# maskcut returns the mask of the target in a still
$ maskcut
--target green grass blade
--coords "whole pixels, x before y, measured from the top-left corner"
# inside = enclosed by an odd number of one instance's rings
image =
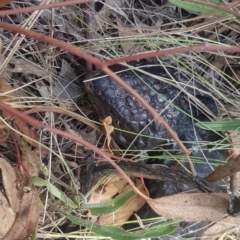
[[[122,229],[114,227],[108,226],[100,226],[79,218],[68,213],[58,209],[59,212],[65,216],[74,223],[85,227],[89,229],[99,235],[107,237],[112,237],[113,239],[120,240],[124,239],[133,240],[155,237],[159,237],[171,234],[173,232],[176,230],[176,227],[169,224],[170,223],[165,223],[155,228],[141,231],[134,233],[127,232]]]
[[[209,14],[217,11],[219,10],[213,7],[208,6],[204,6],[206,5],[191,2],[179,0],[169,0],[171,3],[181,8],[191,12],[199,12],[203,14]],[[227,16],[228,14],[222,11],[219,11],[219,13],[217,13],[217,16]],[[207,1],[213,3],[220,5],[223,5],[222,1],[217,1],[219,0],[214,1],[210,0],[212,1]]]
[[[96,204],[84,204],[83,207],[90,210],[92,215],[108,214],[117,210],[125,204],[130,199],[134,196],[134,192],[132,191],[128,191],[130,192],[127,192],[107,201]]]
[[[214,131],[222,131],[235,130],[239,128],[240,126],[240,120],[231,120],[229,121],[224,121],[208,122],[196,123],[195,125],[203,129],[210,129]]]
[[[77,207],[77,204],[75,203],[69,198],[61,191],[56,187],[47,181],[43,179],[38,177],[34,177],[33,179],[32,177],[32,183],[36,186],[43,187],[43,186],[47,188],[50,193],[60,200],[65,203],[70,207],[73,208]]]

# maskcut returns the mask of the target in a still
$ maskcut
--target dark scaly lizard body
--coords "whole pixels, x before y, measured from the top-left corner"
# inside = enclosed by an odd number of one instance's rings
[[[98,113],[102,120],[108,115],[112,116],[114,127],[125,131],[119,131],[115,130],[113,136],[116,142],[122,146],[127,147],[134,141],[130,148],[135,149],[151,149],[155,146],[160,144],[171,138],[169,134],[163,126],[153,121],[149,113],[142,107],[140,103],[136,100],[120,86],[108,76],[104,76],[99,79],[87,82],[85,86],[90,98]],[[116,66],[111,69],[114,71],[125,69],[126,70],[117,74],[132,87],[167,121],[170,126],[178,135],[182,141],[192,141],[196,140],[194,127],[197,134],[197,141],[210,141],[215,139],[216,135],[210,132],[193,126],[193,122],[191,118],[182,112],[183,111],[190,113],[189,108],[189,103],[185,95],[173,86],[169,84],[139,72],[135,72],[139,75],[139,77],[130,70],[120,66]],[[166,79],[170,79],[169,72],[174,78],[174,69],[167,68],[168,72],[162,67],[147,67],[143,69],[152,74],[162,77]],[[148,137],[140,136],[135,139],[137,133]],[[178,74],[175,78],[184,77]],[[166,101],[172,101],[173,105],[170,104]],[[141,82],[141,77],[145,82]],[[152,89],[147,86],[148,84]],[[136,134],[128,133],[131,132]]]
[[[85,86],[90,98],[98,113],[101,120],[111,114],[114,127],[125,131],[115,131],[113,136],[116,142],[122,146],[127,147],[133,142],[131,149],[151,149],[156,146],[166,142],[166,140],[171,138],[165,128],[154,121],[152,123],[152,118],[148,112],[135,99],[113,80],[109,77],[100,75],[99,79],[87,82]],[[114,71],[124,70],[117,73],[121,78],[138,92],[158,112],[178,135],[182,141],[210,142],[219,138],[215,133],[195,127],[191,117],[185,114],[184,112],[190,113],[189,103],[186,95],[173,86],[167,83],[154,78],[140,72],[136,72],[139,76],[123,67],[116,66],[111,69]],[[210,187],[207,182],[202,179],[180,171],[176,171],[162,166],[151,166],[145,164],[119,163],[125,172],[128,172],[135,176],[141,174],[144,178],[153,179],[157,179],[165,181],[180,182],[205,192],[210,192],[215,191],[214,187]],[[91,182],[95,183],[98,178],[107,174],[117,173],[110,164],[105,166],[93,167],[87,175],[87,181],[83,181],[88,191],[93,186]],[[144,67],[145,71],[158,76],[162,77],[166,80],[170,78],[169,73],[174,77],[174,69],[167,68],[167,71],[161,67]],[[215,151],[209,152],[205,150],[204,155],[210,158],[223,159],[224,155],[221,151]],[[201,169],[200,176],[206,175],[210,167],[206,164]],[[202,157],[203,151],[193,150],[192,155]],[[140,131],[143,136],[139,136],[134,140],[136,136]],[[184,76],[178,74],[175,78],[179,78]],[[193,147],[190,142],[187,147]],[[174,106],[169,103],[171,100]],[[144,82],[140,81],[142,77]],[[196,111],[193,107],[193,112]],[[135,135],[130,133],[129,132],[135,133]],[[152,89],[147,86],[148,84]]]
[[[162,165],[150,165],[142,163],[127,162],[121,162],[117,164],[127,173],[131,173],[131,176],[147,178],[148,179],[156,179],[165,181],[180,182],[189,186],[197,189],[203,192],[221,192],[225,191],[222,188],[212,185],[203,179],[198,177],[195,177],[187,172],[183,172],[174,170]],[[96,167],[92,164],[89,168],[87,174],[86,173],[82,182],[82,192],[87,193],[97,182],[99,178],[109,175],[117,173],[116,169],[110,164],[101,165]]]

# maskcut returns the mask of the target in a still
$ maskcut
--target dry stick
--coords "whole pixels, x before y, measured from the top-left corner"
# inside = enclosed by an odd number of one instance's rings
[[[46,9],[50,9],[54,8],[67,6],[72,5],[85,3],[90,2],[92,2],[92,0],[70,0],[70,1],[54,3],[41,5],[29,7],[16,9],[6,10],[4,10],[0,11],[0,16],[14,15],[15,14],[31,12],[33,11]]]
[[[40,130],[45,131],[46,131],[57,134],[61,136],[72,140],[91,149],[99,155],[106,159],[128,182],[133,189],[138,194],[146,200],[150,200],[150,198],[149,198],[139,191],[139,189],[135,187],[134,183],[132,181],[120,167],[103,151],[90,143],[71,134],[55,128],[51,127],[50,127],[35,119],[23,113],[18,110],[11,107],[5,103],[0,101],[0,108],[25,121],[29,124]]]

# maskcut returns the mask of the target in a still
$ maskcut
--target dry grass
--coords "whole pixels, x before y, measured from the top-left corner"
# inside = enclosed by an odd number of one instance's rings
[[[110,59],[140,52],[154,50],[158,51],[164,48],[186,46],[203,43],[239,45],[239,24],[228,17],[214,18],[199,15],[183,18],[184,14],[191,15],[168,4],[160,6],[153,3],[150,5],[138,0],[133,6],[133,1],[127,1],[120,7],[118,1],[105,1],[103,14],[96,14],[95,39],[89,41],[85,39],[85,32],[88,28],[82,24],[82,7],[77,6],[19,14],[15,16],[4,16],[3,21],[14,23],[59,39],[84,49],[95,56],[104,59]],[[61,64],[63,60],[68,61],[67,71],[74,71],[76,75],[70,80],[81,86],[85,73],[83,61],[52,46],[29,39],[24,36],[6,31],[1,31],[0,36],[3,42],[2,52],[4,56],[2,67],[14,89],[13,94],[18,97],[14,104],[29,109],[44,105],[78,112],[88,119],[92,119],[94,111],[83,90],[79,91],[80,96],[77,103],[70,99],[67,102],[56,93],[56,83],[60,81]],[[148,64],[157,64],[166,67],[175,63],[176,73],[181,72],[187,76],[187,82],[176,82],[174,78],[170,83],[187,94],[190,101],[196,104],[200,110],[203,106],[197,99],[195,94],[213,97],[220,111],[220,116],[211,115],[211,120],[240,118],[239,69],[239,54],[222,52],[212,53],[193,53],[183,54],[156,59]],[[42,165],[41,176],[71,199],[76,205],[81,204],[80,186],[79,182],[84,164],[86,149],[71,141],[51,133],[41,132],[42,144],[48,147],[49,153],[46,159],[40,158]],[[69,204],[59,200],[46,187],[42,187],[38,189],[41,202],[41,215],[37,232],[37,239],[109,239],[89,235],[84,228],[71,233],[63,233],[65,223],[69,232],[71,224],[52,207],[54,206],[66,211],[70,208]],[[103,139],[101,134],[93,131],[89,126],[68,116],[57,113],[42,112],[35,113],[34,117],[53,127],[67,130],[84,137],[98,146],[102,145]],[[150,219],[141,219],[141,223],[145,228],[162,221],[161,217]],[[72,214],[88,220],[87,212],[76,207],[72,209]],[[3,148],[2,156],[14,160],[12,152]],[[16,2],[11,3],[11,7],[28,6],[28,1]],[[229,145],[220,144],[214,147],[228,149]],[[43,0],[41,4],[48,4],[52,0]],[[236,239],[235,234],[225,239]],[[120,154],[129,154],[122,149]],[[163,150],[165,155],[158,158],[164,158],[168,153]],[[7,146],[14,151],[9,142]],[[177,159],[182,156],[173,156]]]

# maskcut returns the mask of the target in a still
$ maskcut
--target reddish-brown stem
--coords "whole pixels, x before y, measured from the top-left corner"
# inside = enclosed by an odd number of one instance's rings
[[[140,189],[136,188],[133,182],[119,166],[103,151],[90,143],[71,134],[55,128],[45,125],[41,122],[36,120],[30,116],[23,113],[18,110],[11,107],[3,102],[0,101],[0,108],[25,121],[36,128],[39,129],[57,134],[61,136],[72,140],[80,144],[85,146],[98,154],[108,161],[126,180],[134,190],[134,191],[146,200],[149,200],[149,198],[143,194],[138,190]]]
[[[64,2],[60,2],[47,4],[35,6],[23,8],[14,9],[8,10],[4,10],[0,11],[0,16],[12,15],[15,14],[31,12],[33,11],[46,9],[50,9],[54,8],[67,6],[77,4],[81,4],[85,3],[92,2],[92,0],[71,0]]]
[[[160,51],[156,51],[129,56],[110,60],[103,61],[105,65],[110,66],[118,64],[124,62],[128,62],[145,59],[164,56],[190,52],[209,52],[214,51],[214,52],[218,51],[231,52],[240,52],[240,47],[238,46],[220,46],[212,45],[205,43],[207,44],[203,44],[192,46],[175,48],[169,49],[165,49]]]
[[[104,62],[94,57],[71,45],[58,40],[33,31],[16,26],[8,23],[4,23],[0,22],[0,28],[8,29],[9,30],[23,34],[27,36],[43,42],[52,44],[69,52],[76,56],[80,57],[93,64],[107,74],[133,96],[137,100],[141,103],[144,108],[152,115],[153,119],[159,123],[164,125],[170,134],[177,143],[182,150],[185,155],[189,155],[189,152],[178,137],[177,135],[157,112],[134,90],[112,71],[108,68]]]

